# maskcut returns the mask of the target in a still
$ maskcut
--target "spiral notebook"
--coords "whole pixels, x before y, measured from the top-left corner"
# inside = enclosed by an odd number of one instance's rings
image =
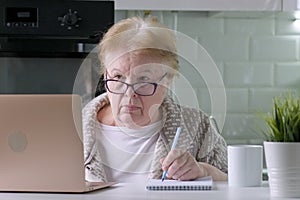
[[[168,180],[164,180],[163,183],[161,179],[151,179],[147,182],[146,187],[147,190],[152,190],[156,191],[163,190],[211,190],[213,185],[213,181],[211,176],[206,177],[201,178],[191,181],[186,181]]]

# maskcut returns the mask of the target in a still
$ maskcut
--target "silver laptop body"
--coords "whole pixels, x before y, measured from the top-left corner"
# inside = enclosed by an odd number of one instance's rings
[[[85,192],[107,187],[114,183],[86,183],[84,171],[84,162],[82,136],[82,129],[81,98],[77,95],[0,95],[0,191],[37,192],[69,192],[76,193]]]

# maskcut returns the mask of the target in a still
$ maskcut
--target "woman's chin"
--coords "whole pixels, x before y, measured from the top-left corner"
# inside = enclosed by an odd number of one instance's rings
[[[122,114],[119,118],[121,124],[126,127],[131,128],[139,128],[144,126],[148,124],[149,124],[149,120],[143,119],[143,116],[138,116],[130,114]]]

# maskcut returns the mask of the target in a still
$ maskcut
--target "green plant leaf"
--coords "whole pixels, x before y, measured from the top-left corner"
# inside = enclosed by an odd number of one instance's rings
[[[268,113],[264,114],[259,112],[259,115],[265,122],[267,126],[267,131],[260,130],[262,134],[266,141],[283,142],[300,142],[300,97],[295,97],[292,93],[288,93],[282,96],[277,96],[273,98],[273,106],[272,113]]]

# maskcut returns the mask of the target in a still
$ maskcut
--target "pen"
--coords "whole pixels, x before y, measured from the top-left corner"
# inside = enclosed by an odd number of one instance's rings
[[[181,127],[178,127],[175,135],[171,149],[171,150],[175,149],[175,148],[177,144],[178,139],[181,132]],[[162,183],[166,177],[167,173],[167,170],[164,170],[162,177]]]

